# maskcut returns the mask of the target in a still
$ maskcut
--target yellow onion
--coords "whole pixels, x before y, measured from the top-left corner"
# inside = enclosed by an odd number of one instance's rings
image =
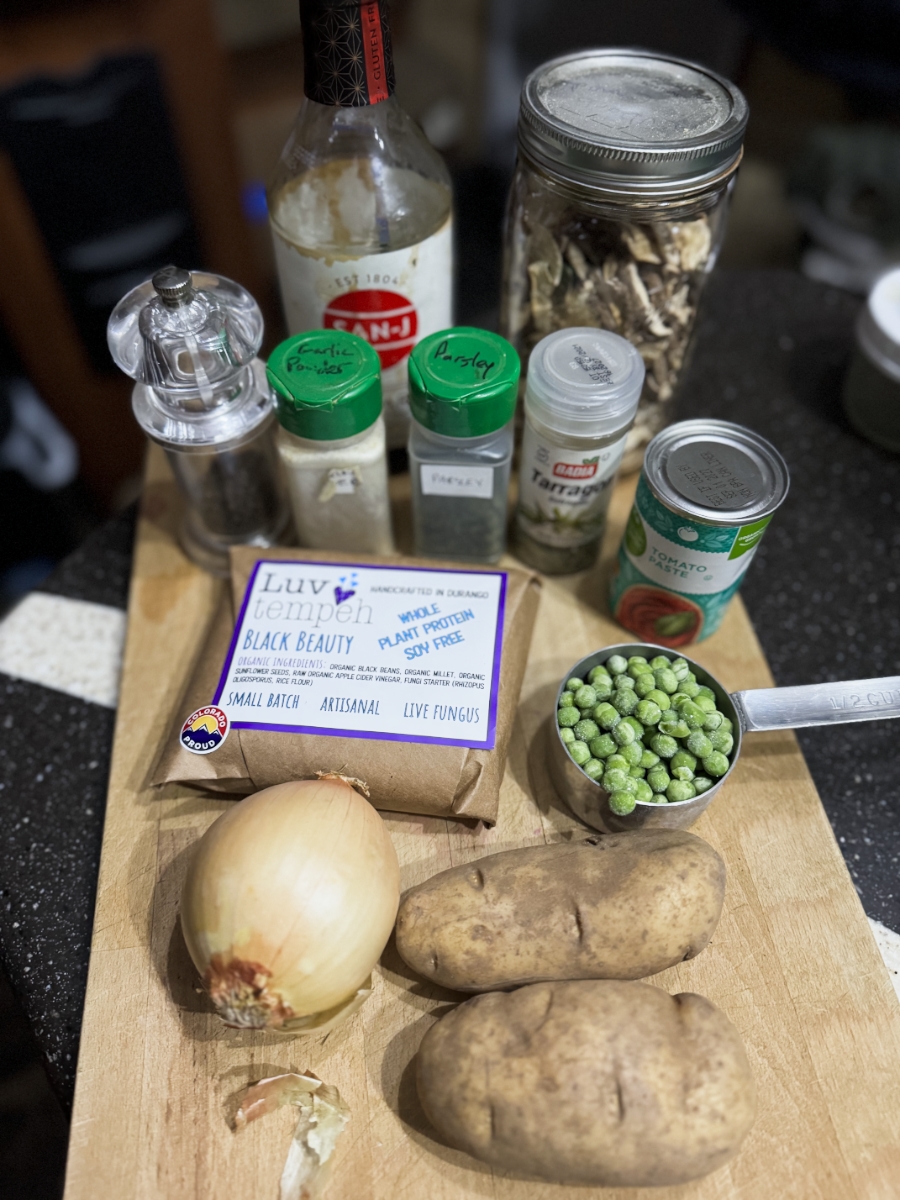
[[[399,866],[391,839],[378,812],[341,775],[326,775],[318,779],[276,785],[241,801],[215,821],[199,841],[182,891],[181,924],[188,949],[221,1018],[229,1025],[247,1028],[271,1028],[291,1033],[324,1031],[350,1016],[370,992],[370,975],[391,933],[399,902]]]

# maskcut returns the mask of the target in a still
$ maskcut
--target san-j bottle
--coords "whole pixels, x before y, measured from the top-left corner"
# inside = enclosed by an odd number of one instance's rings
[[[450,179],[442,159],[396,100],[386,0],[299,0],[304,39],[305,98],[270,189],[269,208],[281,294],[289,334],[323,327],[354,333],[373,344],[381,361],[385,421],[389,447],[404,445],[409,425],[407,358],[417,340],[452,324],[452,203]]]
[[[131,396],[134,415],[147,435],[163,447],[187,503],[180,535],[184,549],[198,564],[221,575],[228,574],[228,546],[243,544],[266,546],[276,543],[287,522],[287,512],[274,441],[276,424],[275,403],[266,379],[265,368],[257,353],[263,337],[263,320],[256,302],[242,287],[224,277],[167,267],[127,294],[114,309],[108,324],[108,345],[118,367],[137,381]]]

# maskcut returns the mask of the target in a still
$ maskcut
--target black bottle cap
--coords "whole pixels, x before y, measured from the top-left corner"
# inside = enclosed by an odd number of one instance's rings
[[[344,107],[358,107],[379,103],[393,95],[395,86],[391,42],[386,0],[299,0],[304,44],[304,91],[309,98],[321,104]]]

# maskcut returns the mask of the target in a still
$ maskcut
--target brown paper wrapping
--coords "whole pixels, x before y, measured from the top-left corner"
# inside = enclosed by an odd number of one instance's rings
[[[370,788],[372,803],[379,809],[445,817],[479,819],[491,824],[496,820],[500,786],[540,595],[540,578],[525,569],[508,568],[498,700],[495,749],[489,751],[415,742],[403,742],[233,729],[222,746],[210,755],[191,754],[178,741],[182,723],[191,712],[211,702],[223,667],[238,610],[253,568],[260,558],[300,561],[347,562],[347,554],[291,549],[264,550],[244,546],[232,550],[232,595],[224,598],[214,616],[204,648],[177,710],[151,779],[155,787],[175,782],[222,793],[242,795],[285,781],[313,776],[319,770],[334,770],[364,780]],[[391,557],[390,565],[478,570],[476,565]],[[387,561],[354,553],[353,560],[364,564]]]

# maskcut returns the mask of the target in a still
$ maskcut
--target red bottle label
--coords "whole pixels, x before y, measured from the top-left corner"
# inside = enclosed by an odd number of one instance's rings
[[[414,304],[400,293],[378,289],[366,289],[344,293],[330,302],[323,314],[323,327],[352,333],[369,342],[377,352],[383,369],[391,367],[406,357],[415,344],[418,328],[418,316]]]

